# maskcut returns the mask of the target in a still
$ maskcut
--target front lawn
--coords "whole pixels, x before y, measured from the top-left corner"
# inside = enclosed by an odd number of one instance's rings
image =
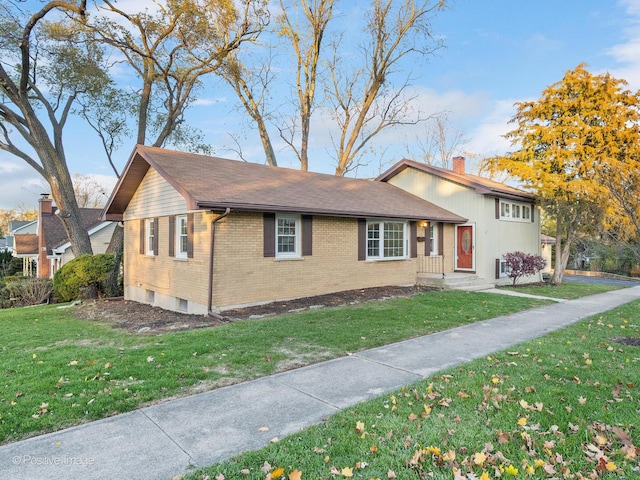
[[[138,408],[152,401],[190,394],[258,377],[433,332],[542,305],[547,302],[534,299],[502,296],[497,294],[444,291],[354,306],[319,310],[262,319],[234,322],[219,327],[151,336],[127,334],[108,325],[75,319],[72,308],[61,309],[54,306],[25,308],[0,311],[0,376],[0,441],[4,443]]]
[[[549,284],[541,285],[520,285],[499,287],[502,289],[523,293],[555,298],[559,298],[571,300],[579,298],[588,295],[592,295],[625,288],[620,286],[603,284],[594,284],[571,282],[564,282],[559,285],[553,285]]]
[[[617,343],[618,339],[625,338],[637,344],[640,340],[640,300],[499,353],[448,370],[391,394],[363,403],[332,416],[323,423],[281,440],[261,450],[248,453],[188,475],[189,480],[216,479],[283,479],[287,480],[359,478],[372,479],[445,479],[449,480],[542,479],[640,479],[640,347]]]

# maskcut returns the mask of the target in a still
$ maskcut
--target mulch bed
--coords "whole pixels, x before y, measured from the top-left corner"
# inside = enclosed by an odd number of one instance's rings
[[[130,333],[145,334],[155,334],[197,328],[221,326],[231,321],[238,321],[318,308],[360,304],[368,301],[385,300],[390,298],[411,296],[429,290],[434,290],[430,287],[414,286],[389,286],[354,290],[272,303],[244,308],[223,311],[224,320],[209,316],[186,314],[167,310],[120,298],[114,299],[90,300],[73,307],[75,316],[81,319],[111,323],[112,327],[123,329]]]

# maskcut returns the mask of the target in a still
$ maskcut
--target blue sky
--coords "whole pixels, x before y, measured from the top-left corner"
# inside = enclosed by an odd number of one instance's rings
[[[511,129],[508,122],[515,112],[514,102],[537,99],[545,87],[561,80],[565,72],[585,61],[592,73],[610,72],[614,77],[627,80],[631,89],[640,89],[640,0],[539,0],[534,2],[522,0],[455,0],[447,10],[439,14],[433,23],[433,32],[444,39],[445,48],[414,72],[417,78],[413,83],[421,109],[431,113],[448,111],[451,126],[463,130],[469,141],[463,147],[467,153],[481,157],[506,152],[510,147],[502,135]],[[212,82],[199,95],[199,99],[187,119],[203,131],[219,157],[235,158],[229,149],[229,132],[247,132],[242,145],[246,158],[261,162],[261,147],[257,136],[233,109],[233,94],[225,90],[219,82]],[[35,208],[44,182],[23,162],[0,150],[0,208]],[[65,133],[70,172],[96,176],[109,193],[114,180],[93,136],[81,123],[76,122]],[[400,132],[389,132],[380,137],[368,167],[358,171],[358,176],[372,176],[407,154],[407,148],[425,128],[413,127]],[[334,165],[327,153],[328,132],[321,118],[312,127],[311,170],[332,173]],[[117,154],[118,167],[123,168],[134,145],[133,137]],[[293,158],[282,153],[280,165],[297,167]],[[122,0],[122,5],[134,0]]]

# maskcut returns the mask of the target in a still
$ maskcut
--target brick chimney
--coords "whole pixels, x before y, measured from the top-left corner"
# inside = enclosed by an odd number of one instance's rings
[[[45,234],[43,226],[44,226],[43,217],[53,215],[53,201],[48,193],[42,193],[39,200],[38,235],[37,278],[50,278],[51,274],[50,269],[50,262],[47,256],[47,246]]]
[[[42,193],[39,202],[39,213],[42,214],[49,214],[49,215],[53,213],[53,201],[48,193]]]
[[[453,172],[457,174],[464,175],[465,173],[465,158],[461,156],[456,156],[458,157],[453,157]]]

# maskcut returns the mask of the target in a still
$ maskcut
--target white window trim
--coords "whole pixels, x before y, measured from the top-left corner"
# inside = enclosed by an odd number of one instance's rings
[[[187,215],[177,215],[175,221],[175,258],[182,259],[187,259],[188,256],[186,244],[183,252],[181,248],[182,244],[181,240],[183,236],[181,227],[181,222],[185,221],[184,222],[185,228],[187,232],[183,237],[188,238]]]
[[[532,208],[530,204],[519,202],[503,200],[500,200],[500,204],[499,208],[500,214],[500,220],[514,222],[527,223],[531,223]],[[526,208],[529,214],[525,219],[524,212]],[[519,217],[514,217],[515,212],[517,208]],[[505,210],[509,210],[506,215]]]
[[[430,249],[429,256],[438,256],[438,228],[436,223],[431,222],[427,228],[427,232],[426,233],[430,240]]]
[[[299,259],[302,257],[301,252],[301,215],[285,214],[277,214],[275,222],[275,255],[276,259]],[[294,252],[279,252],[279,244],[278,240],[279,236],[278,228],[279,220],[294,220],[295,224],[295,229]]]
[[[502,278],[507,278],[509,273],[509,269],[506,263],[506,260],[502,259],[500,261],[500,268],[499,277]]]
[[[148,256],[154,256],[155,252],[154,251],[154,243],[153,239],[156,234],[156,230],[155,222],[153,218],[148,218],[145,222],[145,254]],[[151,227],[153,224],[153,235],[151,235]]]
[[[392,220],[388,219],[389,220],[368,220],[367,224],[366,247],[366,261],[384,261],[403,260],[408,258],[409,254],[409,223],[405,221]],[[384,224],[386,223],[403,224],[403,256],[385,257],[384,254]],[[369,250],[368,246],[369,240],[368,234],[369,230],[369,225],[379,224],[380,237],[378,240],[379,244],[378,248],[379,256],[373,256],[369,255]]]

